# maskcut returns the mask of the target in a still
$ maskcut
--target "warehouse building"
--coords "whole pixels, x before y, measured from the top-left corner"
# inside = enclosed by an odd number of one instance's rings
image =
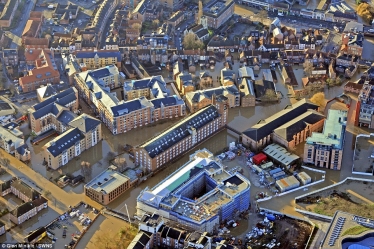
[[[224,170],[224,166],[218,162],[214,160],[213,154],[209,151],[205,149],[198,151],[190,156],[190,161],[188,162],[157,185],[151,189],[147,188],[141,192],[137,199],[137,215],[142,215],[145,213],[152,213],[156,212],[164,218],[192,228],[192,230],[211,232],[223,221],[227,219],[233,219],[236,213],[245,211],[249,208],[250,198],[250,181],[238,173],[232,174]]]
[[[276,181],[276,186],[280,191],[281,192],[285,192],[291,190],[300,186],[300,182],[297,180],[295,176],[289,176],[287,177]]]
[[[311,178],[308,174],[304,172],[301,172],[297,174],[296,177],[302,184],[302,185],[306,185],[310,183],[311,183],[312,179]]]
[[[271,160],[276,162],[282,166],[288,169],[291,166],[297,163],[300,158],[300,157],[287,151],[285,148],[277,144],[269,144],[263,151]]]

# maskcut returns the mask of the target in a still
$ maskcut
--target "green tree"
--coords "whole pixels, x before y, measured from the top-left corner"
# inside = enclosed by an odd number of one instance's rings
[[[183,44],[185,49],[199,49],[197,48],[203,49],[205,46],[203,42],[201,40],[197,39],[195,34],[193,33],[189,33],[184,37],[183,42]]]

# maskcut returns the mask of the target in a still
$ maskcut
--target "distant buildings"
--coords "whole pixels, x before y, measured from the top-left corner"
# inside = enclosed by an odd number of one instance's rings
[[[302,141],[311,134],[309,129],[314,129],[318,130],[320,118],[320,116],[314,112],[307,114],[308,110],[313,110],[318,111],[319,107],[305,99],[303,99],[292,105],[288,105],[285,109],[269,117],[264,120],[260,120],[258,123],[242,133],[242,141],[244,145],[248,146],[253,150],[258,150],[264,147],[274,141],[279,141],[286,147],[290,146],[291,147],[296,145]],[[293,124],[298,130],[289,129]],[[306,121],[312,122],[316,126],[311,126]],[[308,117],[314,117],[317,119],[311,118],[309,121]]]
[[[59,117],[65,120],[63,133],[51,140],[43,146],[44,152],[44,157],[49,168],[56,169],[68,163],[69,161],[78,156],[84,151],[98,144],[102,139],[101,122],[93,117],[83,114],[77,117],[71,116],[66,112]]]
[[[227,20],[231,18],[234,12],[234,1],[230,0],[224,1],[218,0],[214,0],[216,1],[210,1],[208,5],[203,6],[203,14],[205,17],[206,25],[203,24],[203,26],[211,27],[212,28],[217,29],[224,24]]]
[[[79,10],[79,6],[74,4],[70,3],[66,5],[58,3],[57,2],[53,15],[54,17],[59,18],[59,22],[60,24],[64,24],[66,25],[70,23],[70,20],[75,20],[78,14]]]
[[[116,171],[115,166],[110,166],[109,168],[101,173],[85,185],[84,188],[85,195],[97,202],[101,203],[102,205],[106,205],[114,200],[131,187],[131,183],[130,178]]]
[[[106,66],[115,65],[120,69],[121,67],[122,58],[121,53],[117,50],[96,50],[92,51],[77,51],[75,54],[77,62],[80,64],[82,68],[91,69],[96,69],[101,68]]]
[[[156,171],[161,167],[200,143],[210,136],[224,127],[227,123],[227,103],[214,100],[211,106],[205,108],[180,121],[159,135],[154,137],[135,148],[135,163],[142,166],[149,172]]]
[[[10,211],[10,220],[14,223],[18,225],[28,220],[34,216],[39,212],[44,209],[48,207],[48,201],[39,193],[25,183],[19,179],[14,179],[16,180],[11,180],[4,182],[0,185],[1,190],[0,191],[2,197],[10,193],[14,194],[17,197],[23,201],[23,204],[19,205],[14,209]]]
[[[345,136],[347,117],[347,111],[329,109],[328,116],[325,122],[322,133],[313,132],[311,136],[306,139],[306,143],[304,147],[304,162],[313,164],[318,167],[322,167],[330,169],[339,170],[341,169]]]
[[[138,80],[124,84],[124,91],[125,97],[132,100],[121,101],[116,97],[115,93],[111,93],[108,84],[118,77],[110,74],[105,74],[105,78],[101,78],[95,71],[86,71],[75,75],[76,85],[80,95],[88,104],[93,104],[95,112],[113,134],[123,133],[138,127],[156,122],[161,119],[177,117],[185,115],[185,106],[184,101],[177,96],[169,96],[169,92],[166,88],[166,84],[162,76],[156,76]],[[104,71],[106,68],[103,68],[96,71]],[[145,96],[149,96],[150,99],[146,99]]]
[[[213,159],[213,154],[205,149],[198,151],[190,156],[190,161],[169,176],[151,189],[146,189],[141,192],[137,199],[137,214],[140,215],[146,213],[163,213],[164,218],[189,227],[194,230],[210,233],[218,225],[223,221],[233,219],[236,212],[239,213],[246,211],[249,207],[250,199],[250,182],[238,173],[232,174],[224,170],[224,166]]]
[[[10,27],[12,23],[14,16],[15,12],[16,13],[18,6],[20,2],[19,0],[4,0],[6,1],[1,1],[0,6],[1,13],[0,14],[0,26],[3,27]]]

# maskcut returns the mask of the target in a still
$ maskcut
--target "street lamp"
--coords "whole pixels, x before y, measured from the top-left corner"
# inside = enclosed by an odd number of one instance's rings
[[[130,227],[131,225],[131,220],[128,210],[127,205],[125,202],[124,206],[121,207],[118,211],[122,210],[123,207],[127,208],[126,209],[127,214],[129,223],[130,223]]]

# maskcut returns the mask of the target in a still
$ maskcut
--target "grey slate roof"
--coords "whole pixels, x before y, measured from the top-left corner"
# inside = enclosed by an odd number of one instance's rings
[[[36,119],[37,119],[48,114],[48,113],[52,113],[57,114],[58,112],[58,106],[64,106],[69,103],[77,99],[73,88],[70,88],[66,90],[47,99],[42,102],[35,105],[32,107],[36,110],[32,114],[35,118]]]
[[[191,126],[197,130],[216,119],[220,116],[216,107],[211,105],[202,109],[183,120],[182,120],[155,138],[146,143],[141,145],[147,152],[152,159],[156,156],[190,135],[189,130]]]
[[[303,116],[301,120],[296,117],[288,123],[287,127],[283,127],[283,126],[279,128],[274,130],[274,133],[278,134],[280,136],[285,139],[289,142],[293,140],[294,139],[294,135],[304,130],[307,126],[308,125],[312,125],[324,119],[325,118],[323,115],[313,111],[309,111],[307,112],[306,112],[304,118]]]
[[[137,110],[150,106],[150,102],[146,99],[143,97],[141,97],[141,98],[125,102],[125,103],[115,106],[111,107],[112,112],[114,117],[120,116],[131,112]]]
[[[46,149],[55,157],[57,156],[78,142],[80,142],[83,138],[84,140],[84,136],[78,128],[74,128],[67,131],[60,135],[50,142],[50,146]]]
[[[81,132],[86,133],[97,127],[101,122],[97,119],[90,116],[86,114],[83,114],[77,117],[69,123],[70,126],[76,128],[78,128]]]
[[[67,110],[63,110],[59,116],[58,116],[57,120],[61,122],[62,123],[67,125],[70,121],[74,119],[77,116],[72,112]]]
[[[277,113],[265,120],[261,120],[255,125],[243,132],[243,134],[247,136],[255,141],[258,141],[263,138],[269,135],[277,128],[286,123],[290,121],[294,118],[305,113],[308,109],[317,110],[318,106],[310,102],[305,99],[303,99],[293,105],[289,105],[283,110]]]

